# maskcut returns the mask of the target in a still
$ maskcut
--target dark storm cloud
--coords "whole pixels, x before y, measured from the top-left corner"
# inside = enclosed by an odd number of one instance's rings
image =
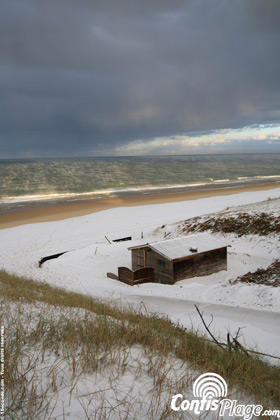
[[[0,73],[1,95],[0,102],[0,151],[2,155],[27,153],[42,154],[84,154],[111,148],[138,139],[142,140],[184,132],[212,130],[237,127],[280,120],[279,78],[280,70],[279,46],[280,36],[280,4],[278,0],[235,0],[149,1],[121,1],[27,0],[1,0],[0,40],[1,62]]]

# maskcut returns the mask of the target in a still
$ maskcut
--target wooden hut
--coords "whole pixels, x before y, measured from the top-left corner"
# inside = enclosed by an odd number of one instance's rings
[[[166,284],[174,284],[176,281],[192,277],[208,275],[223,270],[227,270],[227,245],[222,241],[207,233],[203,233],[194,235],[135,246],[128,248],[132,253],[132,270],[136,270],[143,267],[154,267],[154,281]]]

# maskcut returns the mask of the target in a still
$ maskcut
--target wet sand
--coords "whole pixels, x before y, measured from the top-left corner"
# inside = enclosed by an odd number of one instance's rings
[[[275,183],[258,184],[246,186],[212,189],[179,193],[172,193],[157,195],[150,195],[137,197],[121,198],[96,201],[81,202],[31,209],[0,215],[0,229],[9,228],[26,224],[51,221],[55,221],[84,215],[116,207],[125,207],[146,205],[159,204],[192,200],[216,196],[221,196],[249,192],[273,189],[280,187],[280,182],[273,182]]]

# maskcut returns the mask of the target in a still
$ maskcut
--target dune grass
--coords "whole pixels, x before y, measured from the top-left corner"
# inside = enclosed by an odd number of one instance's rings
[[[217,232],[232,233],[236,233],[239,237],[250,234],[265,236],[272,234],[280,234],[280,221],[279,216],[276,216],[262,212],[254,215],[244,212],[240,212],[232,215],[222,213],[218,215],[220,217],[211,217],[205,220],[200,217],[196,217],[185,221],[181,230],[185,234],[196,232],[212,231],[213,233]]]
[[[70,369],[73,384],[83,375],[96,373],[103,369],[108,369],[113,364],[118,366],[117,372],[119,376],[125,372],[127,364],[125,355],[133,348],[141,348],[144,352],[147,361],[148,371],[155,385],[151,406],[147,410],[152,410],[159,402],[161,393],[166,387],[171,357],[181,361],[184,366],[199,373],[216,372],[224,378],[232,389],[238,389],[242,395],[252,397],[256,402],[268,408],[278,406],[280,401],[280,368],[269,364],[256,357],[249,357],[241,352],[230,352],[211,343],[193,331],[188,331],[173,323],[167,318],[119,307],[111,303],[102,302],[91,297],[68,291],[28,279],[19,277],[0,271],[1,302],[9,310],[13,304],[13,322],[6,329],[5,366],[5,385],[9,396],[8,419],[52,418],[50,412],[48,417],[39,417],[38,413],[54,409],[46,397],[46,393],[55,392],[61,382],[59,366],[65,362]],[[48,359],[52,367],[47,384],[39,393],[38,369]],[[24,312],[24,304],[34,305],[38,314],[36,321],[30,314],[30,324],[34,327],[28,328]],[[102,401],[93,418],[109,419],[108,409]],[[187,386],[187,375],[178,384],[169,388],[170,395]],[[173,418],[169,408],[166,404],[161,410],[161,415],[149,418]],[[121,418],[129,418],[134,405],[125,407]],[[61,309],[70,311],[70,315],[60,314]],[[48,308],[44,314],[42,306]],[[87,413],[84,418],[92,418]]]

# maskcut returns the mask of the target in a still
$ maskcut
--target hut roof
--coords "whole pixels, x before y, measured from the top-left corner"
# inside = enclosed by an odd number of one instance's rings
[[[130,250],[144,248],[150,248],[154,250],[166,258],[171,261],[181,259],[188,257],[192,255],[198,254],[217,249],[218,249],[230,246],[211,235],[207,233],[198,234],[187,236],[145,244],[128,248]]]

